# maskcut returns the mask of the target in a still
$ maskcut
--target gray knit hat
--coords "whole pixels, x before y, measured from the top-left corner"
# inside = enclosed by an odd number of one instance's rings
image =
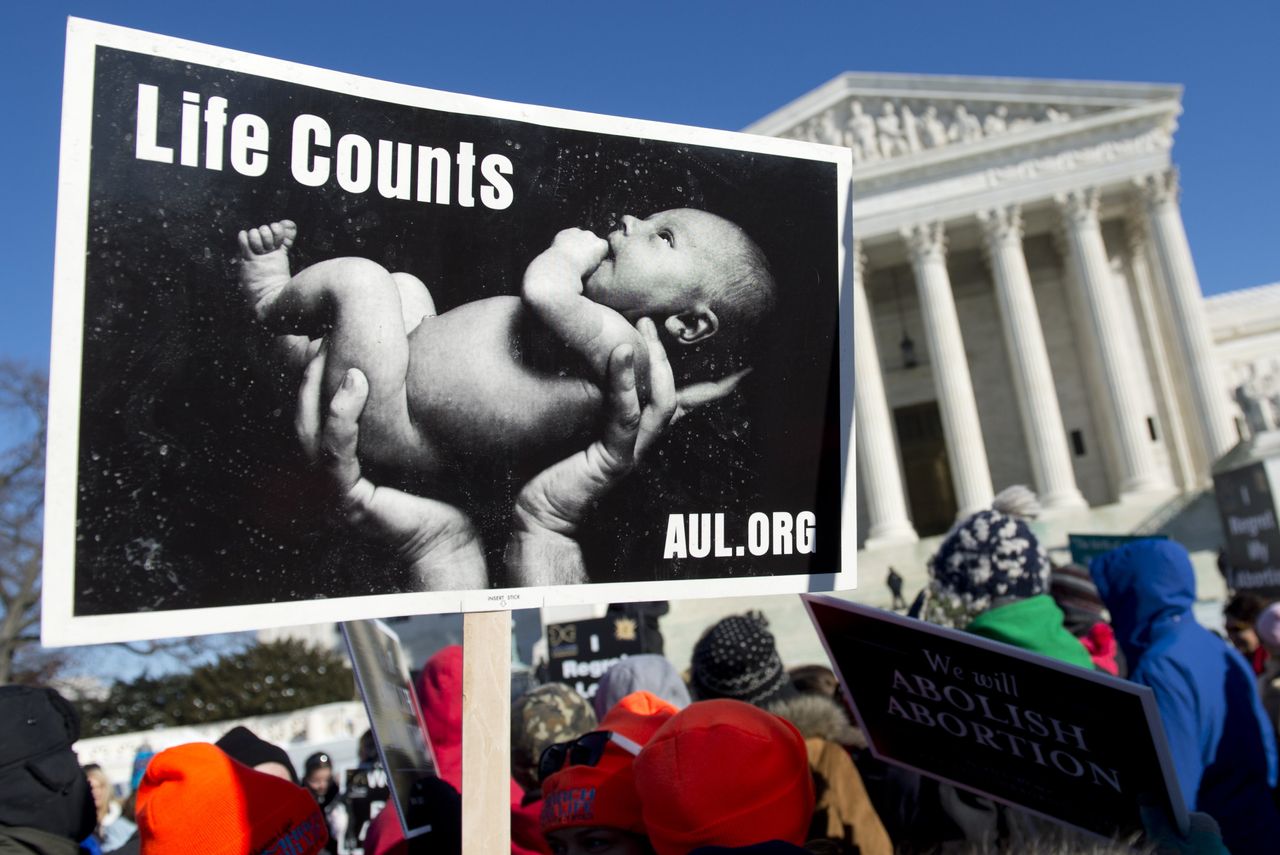
[[[692,655],[690,680],[693,694],[697,700],[724,698],[739,700],[761,707],[793,696],[796,692],[789,679],[778,654],[774,637],[768,630],[768,622],[760,612],[750,612],[745,615],[730,616],[713,625],[697,642]]]

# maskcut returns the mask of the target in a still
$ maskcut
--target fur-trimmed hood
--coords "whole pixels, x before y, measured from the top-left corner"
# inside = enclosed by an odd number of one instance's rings
[[[768,709],[793,724],[806,739],[823,738],[847,747],[866,748],[867,742],[861,731],[851,723],[845,711],[836,700],[819,694],[802,694],[770,705]]]

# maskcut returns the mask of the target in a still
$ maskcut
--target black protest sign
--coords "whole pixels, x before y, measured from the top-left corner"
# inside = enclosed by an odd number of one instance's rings
[[[1268,471],[1276,462],[1259,461],[1250,465],[1214,475],[1214,490],[1226,541],[1226,556],[1229,567],[1227,581],[1230,588],[1238,591],[1247,590],[1270,593],[1280,593],[1280,528],[1277,524],[1276,501]]]
[[[851,271],[841,239],[849,227],[850,152],[833,146],[513,104],[389,83],[73,19],[69,27],[50,390],[50,431],[43,619],[45,643],[95,643],[385,616],[851,587],[852,541],[841,540],[840,480],[852,457],[841,439],[841,350],[840,287]],[[640,392],[647,396],[650,367],[709,400],[663,430],[640,467],[608,484],[567,485],[549,474],[599,441],[609,406],[608,356],[630,343]],[[359,418],[359,463],[371,483],[400,491],[361,526],[331,512],[341,502],[295,417],[339,395],[349,367],[367,378],[370,397]],[[553,506],[578,508],[572,545],[580,551],[583,581],[524,564],[514,510],[527,488]],[[446,572],[402,553],[404,541],[421,550],[457,549]],[[307,356],[323,339],[330,347],[314,390],[304,383]],[[407,516],[422,532],[392,535],[407,497],[428,500]],[[652,319],[668,359],[659,359],[635,325]],[[666,255],[630,253],[640,247],[693,255],[688,267],[671,268]]]
[[[344,852],[361,852],[370,824],[385,807],[392,796],[386,774],[381,765],[371,767],[348,770],[343,796],[347,807],[348,823],[344,838]]]
[[[401,824],[407,839],[431,831],[430,825],[415,826],[410,822],[415,812],[409,811],[415,781],[425,777],[436,777],[437,769],[426,735],[417,698],[413,690],[406,661],[397,635],[381,621],[368,620],[343,623],[342,629],[349,651],[358,686],[364,701],[381,760],[385,781],[397,806]]]
[[[546,630],[549,662],[548,672],[551,680],[569,685],[585,698],[594,698],[600,680],[611,667],[623,658],[645,652],[642,622],[633,617],[619,616],[548,625]]]
[[[1141,830],[1140,804],[1166,810],[1178,828],[1186,828],[1187,817],[1151,689],[968,634],[843,601],[805,595],[809,612],[876,757],[1103,837]]]

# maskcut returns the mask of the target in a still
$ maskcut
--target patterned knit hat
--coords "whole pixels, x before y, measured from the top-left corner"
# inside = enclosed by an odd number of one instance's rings
[[[696,700],[727,698],[742,701],[763,707],[796,695],[779,656],[774,637],[768,630],[768,622],[759,611],[726,617],[706,631],[696,644],[691,658],[690,679],[692,692]]]
[[[511,764],[516,780],[527,790],[537,785],[537,765],[543,750],[551,744],[571,740],[596,728],[597,718],[589,703],[573,689],[561,683],[551,683],[530,690],[517,699],[513,706],[511,718]]]
[[[140,784],[137,797],[137,818],[142,850],[150,855],[183,855],[198,852],[204,855],[257,855],[266,851],[310,855],[322,852],[329,836],[321,809],[310,792],[279,777],[256,771],[234,760],[213,744],[192,743],[165,750],[152,759]]]
[[[1050,574],[1050,594],[1064,613],[1066,626],[1074,632],[1078,626],[1080,633],[1086,632],[1093,625],[1106,620],[1107,614],[1105,606],[1087,568],[1078,564],[1070,564],[1060,567],[1054,567]]]
[[[975,513],[951,531],[929,563],[931,579],[923,618],[932,623],[962,630],[978,615],[999,605],[1045,593],[1050,565],[1045,551],[1022,517],[1001,501],[1011,491],[1004,491],[995,501],[992,508]],[[1020,500],[1030,492],[1022,488],[1017,496]]]

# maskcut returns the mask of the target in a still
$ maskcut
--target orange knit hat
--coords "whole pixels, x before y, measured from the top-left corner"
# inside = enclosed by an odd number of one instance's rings
[[[163,751],[152,759],[138,788],[137,817],[143,851],[150,855],[255,855],[278,852],[305,855],[321,852],[329,837],[320,807],[308,791],[278,777],[258,772],[234,760],[210,743],[190,743]]]
[[[700,846],[742,847],[777,840],[799,845],[805,842],[814,807],[814,792],[805,742],[798,730],[786,720],[742,701],[720,699],[695,702],[670,719],[651,739],[634,763],[635,786],[643,809],[644,828],[657,855],[683,855]]]
[[[644,833],[640,804],[636,795],[632,768],[635,756],[623,746],[610,742],[605,746],[596,766],[567,765],[544,780],[542,790],[544,799],[541,816],[541,826],[544,833],[569,827],[603,827],[638,833]],[[624,697],[601,719],[599,731],[611,732],[641,746],[667,721],[677,712],[677,708],[648,691],[638,691]]]

